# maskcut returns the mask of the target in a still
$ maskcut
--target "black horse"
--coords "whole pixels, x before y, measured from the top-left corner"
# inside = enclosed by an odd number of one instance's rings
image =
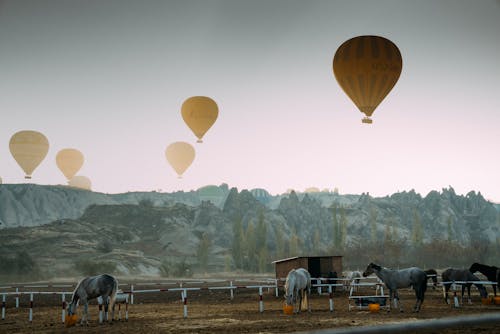
[[[497,294],[497,288],[499,281],[499,268],[495,266],[491,266],[483,264],[477,263],[473,263],[469,269],[471,273],[479,272],[486,276],[488,280],[493,282],[497,282],[497,285],[492,285],[495,297]]]
[[[450,268],[446,270],[441,273],[442,283],[445,288],[443,292],[445,301],[449,305],[448,297],[448,293],[453,282],[457,281],[468,282],[461,284],[462,288],[461,295],[463,301],[464,292],[467,287],[468,297],[468,303],[471,304],[470,288],[472,284],[476,285],[480,294],[482,298],[487,298],[487,291],[483,285],[475,282],[481,280],[467,269],[458,269]]]
[[[433,283],[433,289],[436,289],[438,282],[437,275],[437,271],[434,269],[428,269],[423,271],[427,274],[427,280],[432,279]]]

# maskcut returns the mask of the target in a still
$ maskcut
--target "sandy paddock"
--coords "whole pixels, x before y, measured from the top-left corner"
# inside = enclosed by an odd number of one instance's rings
[[[438,318],[500,311],[500,306],[482,304],[477,291],[474,291],[472,306],[467,304],[460,308],[453,308],[444,303],[441,290],[428,289],[421,313],[410,312],[415,302],[412,290],[405,289],[400,292],[405,311],[401,313],[397,311],[373,313],[363,310],[348,310],[348,293],[343,291],[334,293],[334,311],[330,313],[328,294],[319,295],[315,293],[310,300],[312,312],[295,315],[285,315],[282,310],[283,296],[276,298],[274,290],[265,291],[263,296],[264,312],[259,313],[259,297],[257,289],[241,289],[236,292],[232,301],[228,291],[214,290],[188,291],[188,318],[183,318],[183,305],[180,292],[162,292],[135,295],[135,305],[129,305],[129,320],[102,324],[98,323],[98,308],[95,303],[90,306],[90,325],[65,328],[61,321],[61,303],[60,296],[42,295],[35,296],[33,322],[28,321],[28,296],[22,296],[20,309],[14,308],[14,298],[7,299],[6,319],[0,322],[0,333],[141,333],[147,334],[161,333],[282,333],[342,327],[349,327]],[[470,333],[491,332],[493,326],[477,326],[473,328],[450,329],[446,331],[440,330],[439,333]],[[122,319],[125,311],[122,307]]]

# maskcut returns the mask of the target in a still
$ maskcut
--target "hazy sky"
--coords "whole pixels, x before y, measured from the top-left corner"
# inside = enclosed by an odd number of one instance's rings
[[[189,1],[5,0],[0,2],[0,157],[0,176],[4,183],[24,183],[23,173],[9,152],[8,141],[15,132],[26,129],[40,131],[48,137],[51,146],[47,157],[34,172],[32,182],[40,184],[65,184],[66,180],[55,164],[55,156],[60,149],[71,147],[82,151],[86,160],[79,174],[91,178],[93,190],[108,193],[157,190],[168,191],[196,189],[205,185],[226,183],[239,189],[264,188],[277,195],[291,188],[301,191],[308,187],[339,189],[340,193],[369,193],[377,197],[413,189],[425,196],[430,191],[452,186],[459,195],[474,190],[500,203],[500,2],[492,0],[460,1],[431,0],[427,1],[317,1],[269,0],[265,1],[209,0]],[[396,86],[375,111],[372,125],[361,124],[362,115],[338,85],[332,73],[332,57],[340,44],[356,35],[380,35],[392,40],[401,50],[404,69]],[[219,118],[199,145],[179,113],[182,102],[193,94],[212,97],[219,104]],[[175,141],[188,141],[196,147],[196,158],[181,180],[163,156],[166,146]]]

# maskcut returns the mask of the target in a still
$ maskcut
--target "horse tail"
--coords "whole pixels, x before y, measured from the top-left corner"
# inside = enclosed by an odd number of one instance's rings
[[[118,281],[114,277],[112,290],[110,296],[109,306],[112,310],[114,307],[114,305],[116,301],[116,296],[118,288]]]
[[[423,302],[426,290],[427,290],[427,280],[428,278],[426,273],[424,271],[422,276],[420,280],[417,282],[416,286],[414,286],[417,299],[421,300]]]
[[[303,297],[301,301],[301,309],[308,309],[309,307],[308,298],[308,294],[305,290],[301,290],[303,291],[299,292],[303,294]]]

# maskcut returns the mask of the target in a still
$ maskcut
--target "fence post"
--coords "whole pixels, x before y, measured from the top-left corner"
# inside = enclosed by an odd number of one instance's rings
[[[2,320],[5,320],[5,316],[6,302],[6,294],[2,294],[2,310],[1,312]]]
[[[65,294],[66,293],[62,292],[62,321],[64,324],[65,320],[65,309],[66,307]]]
[[[15,302],[16,308],[19,308],[19,289],[20,288],[16,287],[16,293]]]
[[[131,304],[133,305],[134,303],[134,286],[135,285],[131,284],[130,303]]]
[[[333,296],[332,286],[330,285],[328,286],[329,298],[329,304],[330,312],[333,312],[334,309]]]
[[[275,296],[278,297],[279,297],[279,291],[278,284],[278,280],[276,277],[275,282]]]
[[[233,300],[234,298],[234,289],[232,288],[233,286],[233,282],[231,279],[230,284],[230,288],[231,286],[230,293],[230,299]]]
[[[183,314],[184,318],[187,318],[188,314],[187,309],[187,290],[185,289],[183,290],[181,290],[181,296],[183,304]]]
[[[33,293],[30,293],[30,301],[29,318],[29,322],[32,322],[33,318],[33,303],[34,305],[33,298]]]
[[[322,284],[321,278],[317,278],[316,281],[319,286],[317,288],[318,295],[322,296],[320,295],[322,295],[322,291],[321,282]]]
[[[264,309],[263,300],[263,293],[261,285],[259,288],[259,309],[260,313],[263,313]]]

